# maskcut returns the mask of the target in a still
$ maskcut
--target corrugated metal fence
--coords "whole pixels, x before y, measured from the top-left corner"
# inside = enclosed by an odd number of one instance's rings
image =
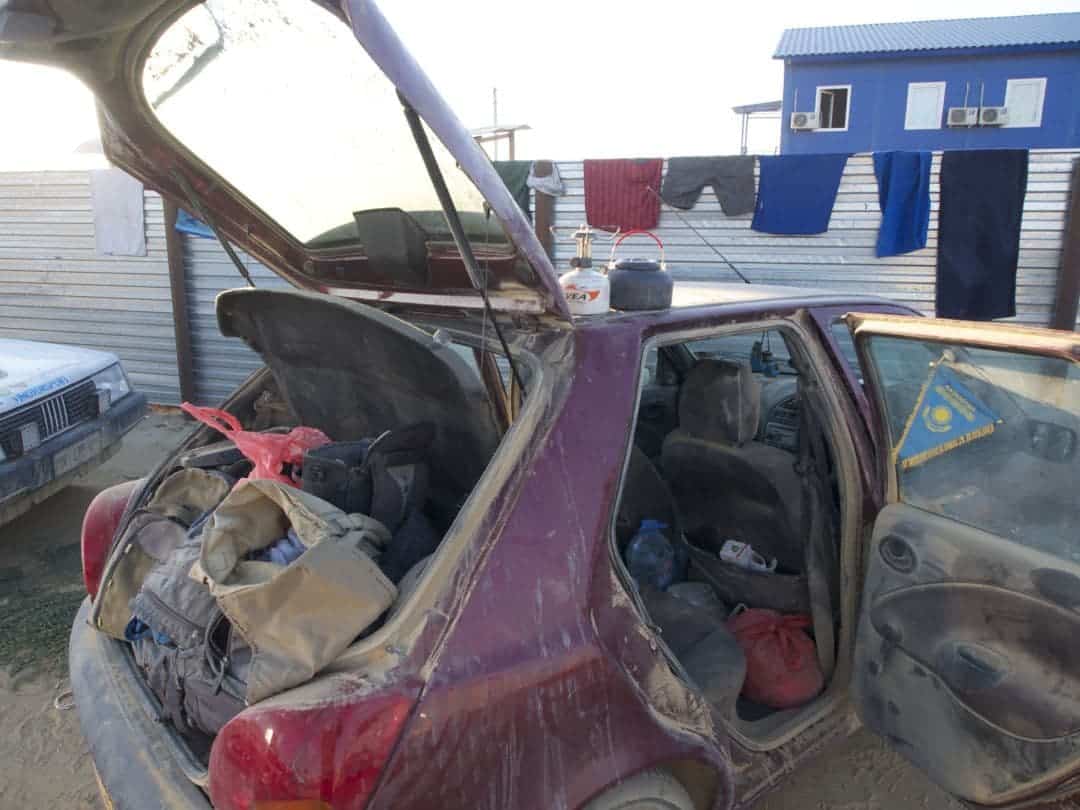
[[[155,402],[174,403],[180,398],[161,198],[145,191],[144,201],[147,253],[145,257],[98,256],[96,250],[88,171],[62,172],[0,173],[0,336],[79,345],[114,352],[120,357],[134,385]]]
[[[880,218],[876,184],[870,155],[855,155],[848,161],[827,233],[816,236],[790,237],[763,234],[750,230],[751,216],[726,217],[711,190],[707,188],[693,210],[677,213],[663,205],[657,235],[665,242],[669,269],[678,279],[737,279],[711,247],[715,247],[753,282],[875,294],[908,304],[930,316],[934,310],[937,227],[939,152],[934,155],[931,182],[932,210],[927,248],[902,256],[877,259],[874,252]],[[1045,327],[1050,319],[1059,265],[1072,162],[1080,153],[1076,150],[1032,150],[1030,158],[1029,180],[1023,220],[1017,287],[1017,321]],[[566,268],[575,248],[569,232],[585,220],[582,162],[558,163],[568,194],[555,200],[555,224],[563,238],[556,241],[555,256],[558,268]],[[648,240],[631,239],[620,248],[620,255],[656,255]],[[604,244],[599,244],[593,255],[606,255]]]
[[[183,246],[194,376],[195,400],[201,404],[217,404],[233,391],[241,381],[261,365],[260,358],[240,340],[222,336],[218,328],[215,310],[215,298],[220,291],[245,285],[238,271],[216,240],[184,235]],[[289,289],[291,285],[241,251],[240,256],[257,287]]]
[[[116,257],[96,255],[88,171],[68,172],[0,173],[0,336],[76,344],[116,352],[135,384],[155,402],[172,404],[180,401],[175,340],[161,199],[145,192],[146,257]],[[779,237],[750,231],[750,217],[725,217],[708,188],[695,208],[679,215],[664,207],[657,232],[666,244],[669,268],[678,279],[735,278],[712,248],[716,248],[754,282],[874,293],[907,303],[928,314],[933,313],[936,251],[937,174],[941,156],[934,155],[931,228],[927,248],[905,256],[875,259],[874,248],[880,216],[870,156],[860,154],[849,159],[827,234],[808,237]],[[1017,291],[1017,321],[1039,325],[1049,323],[1060,259],[1071,166],[1080,150],[1032,151],[1022,231]],[[184,236],[183,243],[196,401],[216,404],[259,364],[258,358],[239,341],[219,335],[213,306],[217,293],[244,283],[216,241]],[[582,162],[559,163],[569,193],[555,201],[555,223],[568,238],[555,242],[556,267],[564,269],[575,249],[568,234],[585,219]],[[243,258],[258,286],[286,288],[288,284],[251,259]],[[626,243],[624,255],[649,255],[649,243]],[[598,258],[607,250],[599,244]]]

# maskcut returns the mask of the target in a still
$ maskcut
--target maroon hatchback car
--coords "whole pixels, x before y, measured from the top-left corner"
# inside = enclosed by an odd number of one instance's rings
[[[441,537],[436,551],[406,577],[382,621],[307,682],[246,706],[210,738],[188,735],[167,721],[127,642],[103,633],[102,598],[126,549],[115,541],[173,471],[220,436],[200,427],[146,479],[103,492],[87,512],[82,540],[88,598],[73,626],[69,663],[81,724],[109,807],[138,809],[494,808],[723,808],[749,806],[826,743],[864,723],[955,797],[996,808],[1061,797],[1080,787],[1080,454],[1080,337],[1073,333],[926,319],[881,299],[758,285],[676,284],[671,308],[571,318],[548,256],[489,162],[368,1],[27,0],[0,5],[0,56],[65,66],[96,91],[108,157],[300,289],[230,291],[218,297],[219,326],[258,350],[267,364],[222,405],[253,431],[306,424],[346,442],[422,419],[434,426],[426,516]],[[747,694],[748,656],[726,622],[743,608],[799,614],[822,688],[781,709]],[[731,540],[753,549],[762,571],[731,562]]]

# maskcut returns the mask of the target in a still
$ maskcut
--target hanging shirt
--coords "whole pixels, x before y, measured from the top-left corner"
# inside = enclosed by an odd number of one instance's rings
[[[783,235],[808,235],[826,232],[848,155],[843,154],[763,156],[759,158],[759,177],[757,201],[752,226],[755,231]]]
[[[873,159],[878,188],[879,204],[882,214],[875,254],[881,257],[903,254],[926,247],[930,209],[930,174],[932,155],[929,151],[910,152],[892,151],[874,153]]]
[[[640,229],[647,230],[654,228],[658,224],[660,205],[659,194],[663,164],[662,158],[650,159],[584,160],[584,182],[586,217],[588,224],[595,228],[611,231]]]
[[[1016,315],[1015,294],[1021,223],[1028,171],[1028,150],[991,149],[979,150],[945,151],[941,163],[937,266],[936,315],[940,317],[974,320],[988,320]]]
[[[566,190],[557,166],[553,161],[542,160],[533,162],[527,180],[527,185],[535,191],[552,196],[565,196]]]
[[[531,219],[530,200],[530,191],[527,182],[532,166],[532,161],[494,161],[494,167],[518,205],[527,217]]]

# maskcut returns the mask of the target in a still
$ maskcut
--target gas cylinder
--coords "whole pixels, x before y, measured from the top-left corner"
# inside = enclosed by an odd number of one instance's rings
[[[570,311],[572,315],[594,315],[608,312],[610,301],[610,286],[607,276],[603,273],[592,269],[592,258],[591,251],[593,232],[588,225],[583,225],[573,234],[577,244],[577,254],[570,262],[572,270],[560,276],[559,283]]]

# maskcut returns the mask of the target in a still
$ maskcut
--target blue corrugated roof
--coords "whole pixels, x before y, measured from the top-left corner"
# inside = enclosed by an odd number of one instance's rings
[[[777,58],[982,48],[998,48],[1080,44],[1080,12],[1017,16],[870,24],[786,29],[773,56]]]

